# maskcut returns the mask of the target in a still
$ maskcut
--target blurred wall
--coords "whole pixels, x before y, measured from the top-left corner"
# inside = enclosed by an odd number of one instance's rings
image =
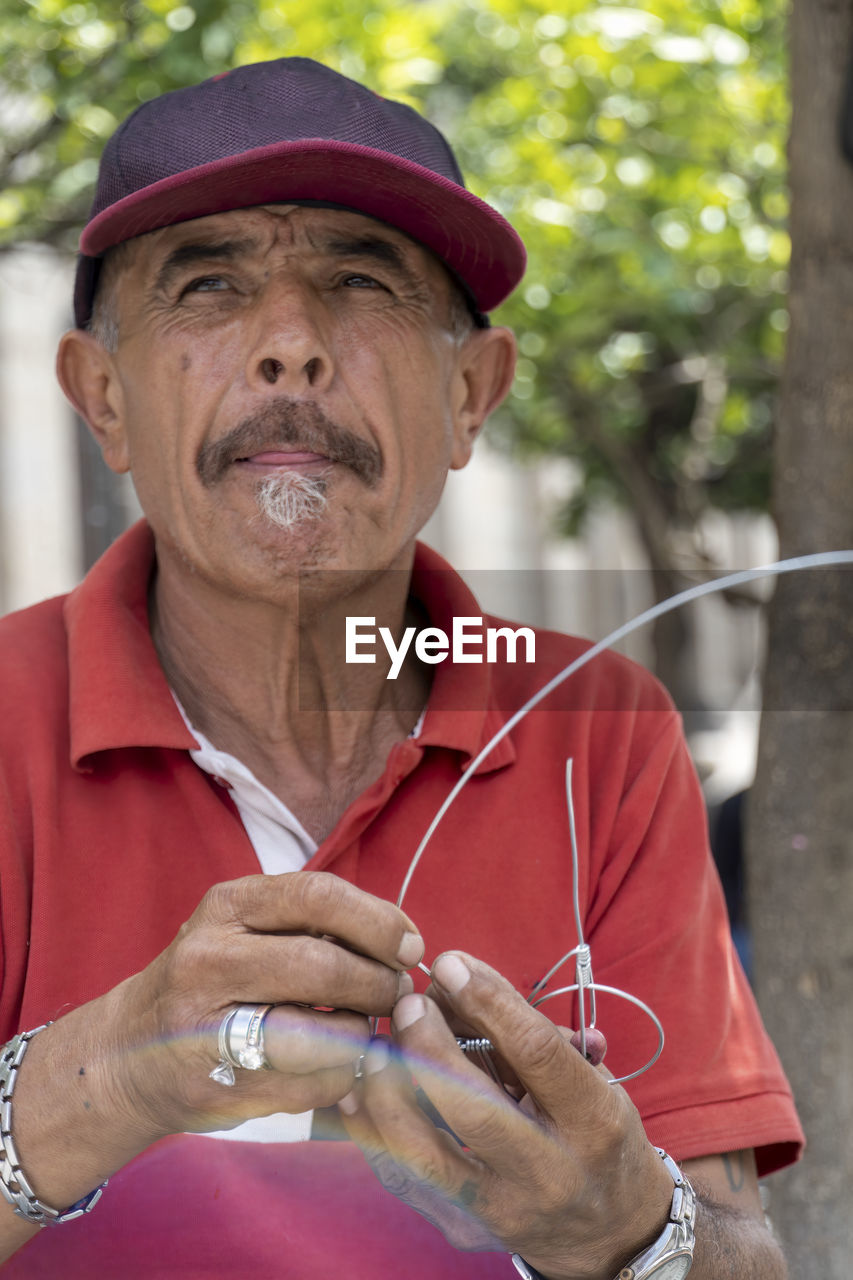
[[[83,566],[79,512],[79,475],[76,444],[70,411],[56,384],[53,367],[57,339],[67,324],[72,274],[68,260],[34,247],[0,255],[0,613],[21,607],[34,600],[68,590],[78,580]]]

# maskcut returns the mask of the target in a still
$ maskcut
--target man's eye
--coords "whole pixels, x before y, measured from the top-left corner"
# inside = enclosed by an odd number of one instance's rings
[[[182,294],[194,292],[209,292],[225,290],[229,287],[228,283],[222,277],[208,276],[195,278],[182,288]]]
[[[379,281],[368,275],[360,273],[352,273],[344,277],[342,283],[349,287],[369,289],[382,289],[386,287]]]

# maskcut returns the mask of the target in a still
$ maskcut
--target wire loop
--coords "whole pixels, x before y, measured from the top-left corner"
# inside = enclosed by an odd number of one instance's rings
[[[764,578],[817,568],[853,563],[853,550],[840,550],[790,558],[752,569],[737,571],[710,582],[696,585],[668,598],[623,624],[571,662],[543,686],[505,722],[470,763],[434,815],[412,858],[402,884],[396,905],[401,907],[415,872],[430,841],[443,818],[464,787],[490,753],[527,714],[570,677],[604,651],[642,626],[696,599]],[[658,1047],[645,1066],[609,1082],[618,1085],[644,1074],[656,1063],[664,1047],[664,1028],[652,1009],[637,997],[623,990],[594,982],[590,947],[584,940],[579,897],[579,862],[572,791],[572,759],[566,761],[566,789],[572,862],[573,908],[578,945],[564,955],[533,987],[527,1001],[536,1008],[559,995],[578,992],[581,1050],[586,1057],[586,1031],[596,1027],[596,992],[607,993],[632,1003],[650,1018],[658,1032]],[[457,1042],[464,1053],[476,1053],[496,1081],[501,1083],[490,1055],[493,1048],[488,1039],[458,1037]],[[541,995],[552,977],[573,955],[576,959],[576,983]],[[587,1024],[586,994],[589,993],[590,1017]],[[423,962],[417,966],[429,976],[430,971]]]

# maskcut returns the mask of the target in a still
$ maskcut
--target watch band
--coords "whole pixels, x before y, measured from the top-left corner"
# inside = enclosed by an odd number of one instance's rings
[[[674,1160],[662,1148],[654,1148],[673,1180],[674,1188],[668,1221],[658,1238],[628,1263],[619,1273],[615,1280],[644,1280],[648,1277],[659,1276],[661,1280],[666,1280],[670,1277],[685,1277],[691,1268],[695,1241],[694,1227],[696,1214],[696,1197],[693,1188]]]
[[[654,1148],[673,1180],[674,1189],[668,1222],[658,1238],[621,1269],[615,1280],[641,1280],[661,1270],[671,1257],[681,1276],[686,1276],[692,1264],[696,1199],[692,1186],[672,1158],[662,1148]],[[517,1253],[513,1253],[510,1258],[522,1280],[547,1280]]]

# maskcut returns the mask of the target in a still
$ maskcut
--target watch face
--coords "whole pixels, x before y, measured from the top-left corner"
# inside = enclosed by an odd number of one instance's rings
[[[650,1280],[684,1280],[692,1266],[692,1256],[685,1254],[668,1258],[663,1260],[646,1273]]]

